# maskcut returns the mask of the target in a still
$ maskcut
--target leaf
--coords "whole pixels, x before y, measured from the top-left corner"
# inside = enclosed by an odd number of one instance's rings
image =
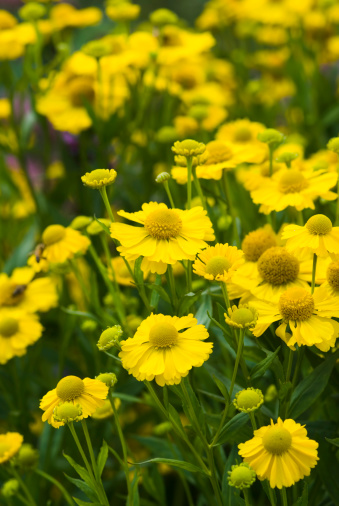
[[[273,362],[277,356],[281,348],[280,345],[273,353],[266,350],[267,356],[267,357],[256,365],[251,371],[250,375],[252,380],[259,377],[262,377],[266,371],[270,366]]]
[[[225,400],[225,404],[229,404],[230,402],[229,392],[224,383],[218,379],[215,375],[212,375],[212,378],[215,383],[223,395]]]
[[[141,269],[141,264],[143,259],[140,255],[135,261],[134,268],[134,274],[136,282],[138,285],[142,285],[144,282],[144,275],[142,270]]]
[[[25,265],[27,261],[29,254],[34,248],[36,240],[35,241],[38,228],[34,223],[28,231],[24,237],[19,245],[13,251],[3,267],[3,271],[8,274],[10,274],[14,268]]]
[[[94,218],[96,221],[101,227],[110,238],[110,232],[109,228],[94,215]]]
[[[97,501],[98,497],[94,489],[94,486],[88,484],[81,480],[74,478],[71,477],[65,473],[64,472],[65,477],[74,485],[80,490],[85,493],[88,498],[92,501]]]
[[[335,456],[331,448],[327,444],[320,443],[319,448],[319,460],[317,463],[317,470],[324,487],[327,491],[331,498],[334,506],[339,506],[339,492],[338,473],[337,466],[333,464],[335,460]]]
[[[190,384],[189,380],[185,376],[182,380],[183,391],[186,391],[189,398],[190,404],[192,406],[193,412],[192,414],[187,402],[185,402],[185,395],[184,398],[183,407],[186,414],[192,422],[194,428],[195,424],[195,419],[197,420],[200,429],[206,434],[206,424],[204,412]]]
[[[135,472],[131,486],[131,496],[133,497],[128,497],[128,499],[127,506],[139,506],[140,502],[139,492],[138,487],[139,477],[137,472]]]
[[[101,476],[107,460],[108,456],[108,446],[105,440],[103,443],[98,456],[97,459],[97,464],[98,468],[99,476]]]
[[[102,506],[102,504],[97,502],[93,502],[89,503],[90,502],[83,501],[74,497],[73,498],[73,499],[76,503],[79,506]]]
[[[302,494],[293,505],[294,506],[308,506],[308,488],[307,481],[304,482],[303,490]]]
[[[230,420],[225,424],[219,435],[218,439],[213,446],[217,446],[225,443],[231,440],[239,431],[242,427],[248,423],[249,417],[247,413],[239,413]]]
[[[112,392],[111,394],[113,398],[118,398],[125,401],[135,403],[135,402],[140,403],[144,403],[142,400],[137,397],[127,394],[120,392]]]
[[[98,323],[101,324],[101,321],[93,314],[89,312],[85,312],[73,310],[69,309],[65,307],[61,307],[61,310],[66,313],[69,314],[83,317],[87,319],[88,318],[94,320]]]
[[[134,465],[142,465],[150,463],[160,463],[167,464],[167,465],[180,468],[190,472],[197,472],[201,473],[206,474],[204,470],[197,466],[187,462],[179,460],[173,459],[159,458],[155,458],[142,462],[137,463]]]
[[[301,381],[292,394],[289,412],[289,417],[295,419],[308,409],[323,392],[329,380],[332,370],[337,359],[338,353],[334,353],[316,368],[305,378]]]
[[[71,466],[75,469],[78,474],[89,486],[93,486],[93,482],[88,472],[85,468],[78,464],[69,456],[63,452],[63,455],[67,460]]]
[[[339,447],[339,438],[331,439],[325,437],[326,441],[327,441],[333,445]]]
[[[178,311],[179,316],[183,316],[196,301],[201,297],[202,291],[203,290],[199,290],[197,293],[191,292],[190,292],[186,294],[179,300]]]
[[[232,465],[236,464],[236,459],[238,456],[238,450],[237,445],[233,445],[225,465],[222,480],[222,494],[223,502],[224,506],[235,506],[236,502],[236,497],[240,495],[240,490],[236,489],[235,487],[231,487],[228,483],[228,473],[231,469]]]
[[[163,300],[169,304],[171,304],[171,301],[169,296],[166,291],[162,286],[150,283],[145,283],[145,286],[151,289],[160,295],[160,296]]]
[[[198,320],[198,324],[201,324],[208,328],[211,322],[209,315],[210,313],[211,315],[213,310],[212,303],[212,299],[210,295],[208,294],[204,294],[201,298],[201,303],[196,313],[195,314],[196,319]]]

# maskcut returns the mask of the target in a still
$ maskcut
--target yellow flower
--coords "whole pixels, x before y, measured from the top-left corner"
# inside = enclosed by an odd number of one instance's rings
[[[193,269],[196,274],[205,278],[211,281],[221,281],[225,283],[231,279],[232,275],[243,262],[243,252],[234,246],[230,246],[227,244],[217,244],[214,246],[210,246],[201,252],[193,265]]]
[[[252,332],[257,338],[268,328],[270,324],[281,319],[281,322],[275,333],[293,350],[295,345],[315,346],[322,351],[327,351],[334,346],[336,340],[339,335],[339,323],[330,317],[339,317],[339,296],[334,297],[327,291],[326,287],[322,286],[315,289],[313,296],[308,289],[297,287],[292,287],[285,291],[280,297],[279,302],[274,304],[262,301],[254,300],[250,302],[257,310],[259,315],[256,327]],[[292,335],[287,331],[288,327]]]
[[[244,443],[238,444],[239,453],[244,459],[254,470],[260,480],[268,479],[271,488],[279,488],[291,486],[305,476],[309,476],[312,468],[314,468],[318,459],[317,453],[318,443],[308,438],[306,429],[298,423],[291,419],[283,421],[279,418],[275,425],[271,419],[271,425],[262,427],[254,432],[254,437],[250,440]]]
[[[191,367],[200,367],[208,359],[213,347],[212,343],[201,342],[208,338],[207,329],[202,325],[198,325],[192,314],[181,318],[168,316],[160,314],[156,315],[151,314],[148,318],[141,323],[134,337],[122,342],[122,350],[119,354],[124,368],[139,381],[155,379],[158,385],[163,386],[167,384],[179,384],[182,377],[186,377]]]
[[[196,254],[208,245],[205,241],[215,240],[211,222],[202,207],[195,207],[190,210],[170,209],[162,203],[151,202],[142,206],[142,211],[130,214],[121,210],[118,214],[142,225],[142,227],[136,227],[120,223],[112,223],[111,228],[111,236],[120,241],[121,245],[117,249],[128,259],[134,260],[140,256],[144,257],[141,267],[144,272],[149,270],[153,273],[164,274],[168,264],[174,265],[176,261],[185,259],[194,260]]]
[[[139,5],[132,4],[126,1],[116,4],[108,5],[106,9],[106,13],[109,18],[114,21],[128,21],[136,19],[139,15],[141,9]]]
[[[114,169],[95,169],[89,173],[87,172],[81,179],[84,185],[88,186],[94,189],[99,189],[103,187],[103,186],[107,186],[113,184],[116,178],[117,174]]]
[[[324,257],[328,256],[328,254],[339,254],[339,227],[333,227],[330,219],[326,216],[322,214],[318,214],[311,217],[304,226],[292,225],[285,226],[282,235],[282,239],[287,239],[286,248],[291,251],[302,252],[306,251],[314,253],[319,256]]]
[[[15,17],[10,13],[5,10],[0,9],[0,30],[4,30],[12,28],[17,24],[17,21]]]
[[[16,268],[10,277],[4,273],[0,274],[0,306],[6,306],[15,307],[26,312],[47,311],[53,307],[57,307],[58,297],[55,283],[48,277],[40,277],[34,280],[35,270],[29,267]]]
[[[43,328],[39,321],[38,317],[34,314],[27,314],[24,312],[14,309],[10,309],[0,308],[0,363],[4,364],[14,357],[17,356],[23,356],[26,352],[28,346],[34,344],[42,335]]]
[[[54,27],[59,30],[68,27],[83,27],[95,25],[101,21],[102,17],[102,13],[100,9],[93,7],[82,9],[77,10],[74,6],[64,3],[60,4],[52,7],[50,13],[50,17]]]
[[[273,211],[281,211],[285,209],[289,206],[293,207],[300,211],[306,208],[315,209],[314,202],[319,196],[329,201],[337,198],[337,195],[329,190],[336,184],[338,177],[336,173],[327,173],[323,170],[313,171],[305,170],[301,171],[293,168],[291,169],[284,169],[277,172],[270,178],[262,178],[262,182],[261,187],[251,191],[251,197],[254,203],[261,205],[259,211],[265,214],[269,214]]]
[[[221,126],[218,131],[216,137],[218,140],[230,143],[231,147],[235,148],[243,153],[243,162],[254,163],[262,163],[268,155],[268,151],[267,146],[258,141],[257,137],[259,133],[265,131],[265,126],[260,123],[252,122],[247,119],[242,119],[227,123]]]
[[[235,396],[233,403],[237,410],[244,412],[249,413],[257,409],[262,405],[264,401],[264,397],[261,390],[250,387],[246,389],[239,391]]]
[[[0,464],[1,464],[11,459],[19,450],[23,442],[23,437],[21,434],[14,432],[8,432],[5,434],[0,434]]]
[[[11,106],[10,101],[6,98],[1,98],[0,101],[0,118],[1,120],[10,118],[11,113]]]
[[[42,242],[44,246],[42,257],[50,263],[61,263],[73,258],[77,254],[84,254],[87,250],[90,244],[89,239],[76,230],[57,224],[48,226],[44,231],[42,235]]]
[[[17,40],[17,36],[14,29],[9,29],[7,30],[0,31],[0,60],[14,60],[22,56],[25,50],[24,46],[21,42]]]
[[[206,152],[207,158],[203,164],[197,166],[196,171],[197,177],[205,179],[221,180],[224,170],[229,170],[237,166],[242,160],[237,155],[237,153],[233,146],[225,142],[218,140],[209,142],[206,146]]]
[[[186,139],[182,141],[176,141],[172,147],[172,150],[175,154],[187,157],[199,156],[205,152],[206,148],[205,144],[197,142],[196,140]]]
[[[92,418],[98,420],[105,419],[110,417],[114,414],[113,409],[110,400],[106,399],[103,406],[98,407],[94,413],[92,414]],[[115,397],[114,402],[114,403],[116,410],[118,410],[121,404],[121,403],[120,399],[116,398]]]
[[[114,271],[114,275],[110,268],[108,271],[108,275],[111,280],[115,279],[118,284],[125,286],[135,286],[135,282],[128,269],[123,258],[121,256],[112,258],[111,264]],[[129,263],[133,273],[134,271],[134,262],[130,261]]]
[[[64,422],[56,422],[54,419],[54,410],[59,404],[68,402],[74,405],[79,405],[82,411],[82,418],[86,418],[94,413],[97,407],[103,406],[108,393],[108,387],[100,381],[88,378],[81,379],[75,376],[66,376],[59,381],[56,388],[48,392],[41,400],[40,407],[44,412],[42,416],[42,421],[48,421],[48,423],[57,428],[64,424]]]

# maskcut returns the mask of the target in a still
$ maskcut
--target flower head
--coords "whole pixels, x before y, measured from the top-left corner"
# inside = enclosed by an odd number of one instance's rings
[[[113,169],[96,169],[87,173],[81,177],[81,179],[85,186],[95,189],[99,189],[105,186],[108,186],[114,183],[117,175],[116,171]]]
[[[23,442],[23,437],[21,434],[14,432],[8,432],[5,434],[0,434],[0,464],[1,464],[11,459],[19,450]]]
[[[273,231],[270,227],[264,227],[253,231],[247,234],[243,240],[241,247],[243,251],[246,262],[257,262],[263,253],[268,249],[277,245],[276,237]]]
[[[30,469],[35,468],[37,464],[39,459],[39,451],[34,448],[33,448],[31,444],[25,443],[21,446],[21,447],[17,455],[15,460],[17,465],[24,469]]]
[[[203,325],[198,325],[192,314],[181,318],[168,316],[160,314],[155,315],[151,314],[147,319],[142,322],[133,338],[121,342],[122,348],[119,354],[124,368],[140,381],[146,380],[150,381],[154,379],[161,386],[180,383],[182,377],[186,377],[191,367],[200,367],[210,356],[214,344],[202,342],[209,337],[207,330]]]
[[[74,404],[71,402],[63,402],[54,408],[53,415],[54,421],[63,425],[68,423],[75,422],[79,421],[84,418],[82,415],[82,408],[80,404]]]
[[[270,488],[276,488],[289,487],[303,478],[310,475],[311,469],[315,467],[318,459],[317,452],[318,442],[308,439],[306,429],[298,423],[291,419],[283,421],[279,418],[275,425],[271,419],[271,425],[262,427],[258,430],[254,431],[254,437],[250,440],[244,443],[239,444],[239,453],[243,458],[254,470],[260,480],[268,479],[270,483]]]
[[[102,332],[98,341],[97,346],[98,347],[100,351],[105,351],[115,346],[119,343],[119,340],[123,332],[120,325],[115,325],[115,326],[108,328]]]
[[[10,479],[5,482],[2,486],[1,491],[1,495],[6,499],[8,499],[14,496],[16,496],[19,490],[20,486],[19,482],[15,479]]]
[[[117,378],[115,374],[113,373],[102,373],[94,378],[106,384],[108,388],[112,388],[117,382]]]
[[[228,471],[228,485],[232,486],[241,490],[245,488],[249,488],[256,480],[256,474],[254,470],[250,467],[248,463],[244,462],[238,465],[232,465],[231,470],[232,471]]]
[[[181,141],[176,141],[172,147],[172,150],[175,154],[185,156],[186,158],[200,155],[204,153],[206,149],[205,143],[200,143],[197,141],[188,139]]]
[[[224,314],[225,318],[225,322],[230,326],[235,328],[242,329],[246,328],[251,329],[255,327],[258,318],[258,314],[256,309],[248,305],[239,305],[239,307],[235,306],[235,305],[228,309],[228,314]]]
[[[243,252],[234,246],[230,246],[227,244],[218,244],[215,246],[209,246],[199,254],[193,265],[193,269],[196,274],[212,281],[221,281],[225,282],[229,281],[232,275],[243,262]]]
[[[92,414],[97,408],[102,405],[108,394],[108,387],[103,383],[95,379],[86,378],[82,380],[78,377],[74,376],[66,376],[59,381],[56,388],[48,392],[42,399],[40,403],[40,407],[44,412],[41,420],[46,421],[56,428],[64,425],[67,413],[72,410],[71,414],[75,414],[75,409],[69,405],[77,406],[78,413],[81,408],[82,413],[74,416],[80,416],[85,419]],[[54,410],[58,407],[55,413],[59,413],[58,422],[54,417]],[[61,419],[60,410],[64,417]],[[68,403],[61,409],[61,405]]]
[[[262,405],[264,401],[264,397],[261,390],[250,387],[237,393],[233,402],[233,403],[237,410],[244,412],[249,413],[257,409]]]

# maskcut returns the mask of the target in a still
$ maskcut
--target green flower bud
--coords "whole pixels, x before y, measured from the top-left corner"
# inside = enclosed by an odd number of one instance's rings
[[[239,489],[248,488],[253,484],[256,479],[256,473],[248,464],[243,462],[239,465],[234,465],[231,467],[231,471],[228,471],[228,482],[230,486],[234,487]]]
[[[262,394],[261,390],[250,387],[241,391],[237,393],[233,402],[234,405],[239,411],[249,413],[259,408],[263,404],[264,400],[263,394]]]
[[[335,138],[330,139],[327,145],[327,148],[331,151],[335,152],[335,153],[339,154],[339,137],[335,137]]]
[[[94,378],[106,384],[108,388],[110,388],[114,386],[117,382],[117,378],[115,374],[113,373],[102,373]]]
[[[39,454],[38,450],[34,449],[31,444],[24,443],[21,447],[16,457],[16,462],[21,468],[26,469],[30,469],[35,468],[37,464],[39,459]]]
[[[176,141],[171,149],[175,154],[187,157],[196,156],[200,155],[205,152],[206,148],[205,144],[191,139],[186,139],[182,141]]]
[[[119,343],[119,340],[123,332],[120,325],[115,325],[115,326],[108,328],[102,332],[97,344],[97,348],[98,347],[100,351],[105,351],[115,346]]]
[[[1,493],[3,497],[7,499],[12,497],[12,496],[16,495],[19,490],[20,486],[18,481],[15,479],[10,479],[3,484],[1,489]]]
[[[40,19],[46,14],[46,8],[42,5],[36,2],[30,2],[19,9],[19,16],[25,21],[30,21],[30,22],[39,20]]]
[[[161,8],[156,10],[150,14],[150,20],[153,25],[159,27],[171,24],[173,25],[178,23],[178,16],[173,12],[168,9],[164,8]]]

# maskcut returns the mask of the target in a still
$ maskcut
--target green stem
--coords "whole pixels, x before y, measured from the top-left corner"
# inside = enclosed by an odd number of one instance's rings
[[[273,174],[273,158],[274,150],[269,144],[269,174],[271,178]]]
[[[283,506],[288,506],[286,491],[285,487],[282,487],[281,491],[281,495],[282,501]]]
[[[85,297],[88,305],[91,306],[91,299],[87,286],[86,286],[80,271],[77,266],[76,261],[75,259],[70,259],[69,261],[77,281],[78,282]]]
[[[286,375],[286,381],[287,383],[290,379],[291,372],[293,361],[293,351],[290,347],[289,350],[289,352],[288,363]]]
[[[100,193],[102,197],[104,203],[109,217],[114,224],[115,220],[114,217],[108,198],[107,193],[106,186],[102,186],[104,187],[100,188]]]
[[[35,469],[35,473],[54,484],[60,490],[64,497],[66,501],[70,506],[74,506],[74,503],[71,497],[67,491],[60,482],[45,472],[38,469]]]
[[[237,351],[235,365],[231,381],[231,385],[229,395],[231,400],[237,374],[238,370],[239,363],[241,356],[243,345],[245,329],[240,329],[240,333],[239,334]]]
[[[79,452],[80,453],[87,470],[93,482],[95,482],[95,478],[87,458],[83,450],[80,442],[73,425],[73,422],[69,422],[68,425],[69,428],[73,437]]]
[[[22,479],[21,478],[19,474],[14,467],[10,467],[10,471],[18,482],[23,491],[24,492],[27,499],[27,502],[32,506],[37,506],[37,505],[31,494],[29,490]]]
[[[314,252],[313,257],[312,273],[312,277],[311,294],[313,294],[314,293],[315,285],[316,270],[317,262],[317,256]]]
[[[251,412],[249,412],[250,419],[251,421],[252,427],[254,431],[257,430],[257,426],[254,413],[252,410]]]
[[[207,207],[206,200],[203,194],[199,179],[196,174],[196,168],[193,168],[193,177],[196,190],[200,198],[203,208],[207,211]]]
[[[240,246],[240,239],[236,222],[236,214],[232,205],[231,194],[229,186],[229,184],[226,170],[225,172],[224,170],[222,179],[225,196],[227,203],[229,213],[232,219],[233,230],[234,238],[238,247]]]
[[[219,506],[223,506],[223,502],[222,498],[219,484],[217,479],[215,466],[213,454],[213,450],[212,448],[208,448],[207,454],[209,467],[211,472],[211,474],[210,479],[215,496],[216,499]]]
[[[187,209],[190,210],[191,208],[192,187],[192,167],[193,157],[191,156],[189,157],[187,157]]]
[[[220,283],[220,284],[222,292],[225,302],[226,307],[227,311],[231,306],[230,305],[230,301],[228,295],[227,287],[225,283],[223,282]]]
[[[251,506],[251,504],[249,498],[249,493],[247,488],[244,488],[243,491],[245,502],[245,506]]]
[[[270,497],[271,506],[275,506],[275,501],[273,492],[272,488],[271,488],[269,483],[268,483],[269,499]]]
[[[174,200],[173,200],[171,192],[169,186],[168,181],[164,181],[164,183],[163,184],[169,200],[172,208],[175,208]]]
[[[124,324],[125,320],[125,311],[123,305],[121,301],[120,292],[119,286],[116,280],[115,273],[112,263],[112,260],[106,238],[102,233],[100,236],[103,248],[104,249],[107,262],[108,269],[111,269],[113,279],[112,283],[107,273],[105,267],[103,273],[109,282],[105,281],[108,288],[110,286],[109,290],[112,296],[115,303],[116,310],[121,324]]]
[[[168,278],[170,286],[171,293],[172,295],[172,302],[175,309],[176,309],[178,300],[177,297],[175,286],[175,282],[174,278],[172,265],[169,264],[167,268]]]

